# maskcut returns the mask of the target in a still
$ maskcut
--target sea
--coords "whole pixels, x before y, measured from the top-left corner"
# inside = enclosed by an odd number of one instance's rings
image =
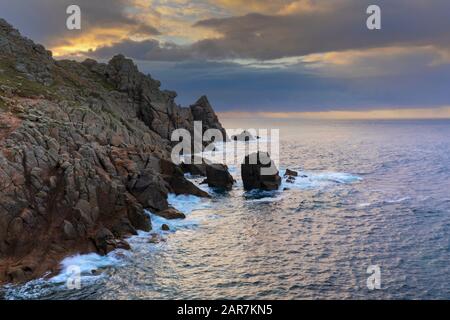
[[[237,183],[231,192],[213,190],[199,183],[201,178],[193,176],[187,177],[212,194],[212,199],[170,195],[169,202],[187,215],[187,219],[168,221],[149,212],[154,229],[128,239],[132,247],[130,251],[117,250],[105,256],[94,254],[71,256],[61,262],[61,274],[39,279],[20,285],[9,285],[0,289],[5,299],[450,299],[450,120],[371,120],[221,119],[226,128],[279,129],[279,149],[277,163],[282,177],[286,169],[296,170],[300,174],[291,184],[284,179],[279,191],[244,191],[238,162],[228,166]],[[264,142],[265,141],[240,142],[232,149],[239,161],[248,145]],[[216,145],[216,152],[225,150],[231,142]],[[161,224],[168,224],[170,231],[161,231]]]

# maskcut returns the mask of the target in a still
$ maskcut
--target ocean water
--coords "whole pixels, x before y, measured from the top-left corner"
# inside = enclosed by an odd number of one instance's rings
[[[168,221],[151,214],[154,228],[150,233],[142,232],[130,240],[132,251],[118,250],[103,258],[95,254],[71,257],[63,261],[61,274],[51,279],[39,279],[20,286],[8,286],[2,289],[6,299],[319,299],[450,299],[450,121],[271,121],[223,120],[227,128],[280,128],[280,146],[279,165],[281,174],[287,168],[298,170],[300,174],[294,184],[285,182],[278,192],[247,192],[243,190],[238,166],[229,166],[237,181],[233,191],[220,193],[201,186],[213,194],[213,199],[201,199],[190,196],[170,196],[169,202],[187,214],[186,220]],[[367,288],[368,266],[380,267],[381,289],[372,291]],[[82,273],[80,289],[69,290],[66,285],[72,265],[79,265]],[[166,232],[159,229],[166,222],[171,230]],[[190,177],[199,183],[200,178]]]

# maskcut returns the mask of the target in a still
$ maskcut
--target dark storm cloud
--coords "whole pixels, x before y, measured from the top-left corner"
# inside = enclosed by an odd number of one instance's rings
[[[123,28],[133,33],[140,33],[148,35],[158,35],[159,31],[153,26],[133,18],[129,0],[60,0],[56,1],[52,0],[16,0],[12,1],[0,1],[0,16],[4,17],[12,24],[26,35],[37,41],[50,45],[62,42],[64,36],[73,36],[73,32],[88,32],[94,28]],[[67,7],[73,4],[80,5],[82,13],[82,31],[68,31],[66,28],[66,20],[68,16],[66,12]]]
[[[450,2],[446,0],[433,0],[429,1],[415,0],[381,0],[376,3],[382,7],[382,31],[369,31],[366,27],[366,8],[374,1],[368,0],[336,0],[328,9],[287,15],[268,15],[256,14],[218,19],[211,19],[197,22],[194,26],[212,29],[223,35],[221,38],[207,39],[184,46],[173,45],[169,46],[153,46],[149,48],[146,42],[133,44],[134,50],[141,46],[140,55],[148,60],[183,60],[195,58],[212,59],[220,59],[247,58],[265,60],[327,52],[391,46],[407,46],[430,45],[438,47],[447,46],[450,41],[450,20],[447,15],[450,10]],[[114,51],[116,47],[122,47],[122,43],[118,43],[107,50],[101,48],[99,52]]]
[[[165,61],[176,61],[189,59],[195,57],[188,52],[188,51],[177,45],[168,43],[163,45],[157,40],[152,39],[141,41],[135,41],[128,39],[109,46],[105,46],[86,52],[85,54],[91,57],[99,59],[107,59],[118,53],[123,54],[134,59],[144,60]]]
[[[331,1],[315,1],[319,9],[282,15],[257,14],[199,21],[194,25],[198,28],[207,28],[223,35],[219,38],[211,38],[184,45],[151,39],[139,41],[117,39],[117,43],[83,53],[103,61],[120,52],[137,60],[140,69],[161,80],[164,87],[178,91],[178,101],[187,106],[203,94],[208,95],[217,110],[299,111],[320,111],[341,109],[368,110],[373,108],[430,107],[450,104],[448,85],[450,81],[449,48],[450,38],[449,0],[335,0]],[[65,9],[73,1],[31,0],[0,1],[0,14],[28,36],[47,45],[73,45],[71,36],[66,38]],[[159,33],[152,25],[130,18],[129,1],[82,0],[73,2],[83,7],[83,31],[101,27],[107,29],[121,28],[133,33],[142,33],[150,36]],[[276,58],[301,56],[325,52],[336,52],[350,59],[343,62],[334,60],[301,61],[264,69]],[[382,31],[369,31],[366,27],[366,7],[373,3],[382,7]],[[254,59],[261,65],[250,67],[228,61],[237,58]],[[391,46],[402,50],[390,50]]]
[[[207,94],[217,111],[284,111],[369,110],[375,108],[392,108],[433,107],[450,104],[448,85],[450,81],[450,65],[429,68],[424,66],[413,68],[404,73],[389,74],[373,77],[342,78],[308,73],[300,66],[295,69],[250,69],[234,63],[194,61],[180,63],[139,61],[138,66],[143,71],[162,81],[164,88],[175,90],[179,93],[177,101],[184,105],[192,104],[200,95]],[[417,61],[412,59],[410,63]]]

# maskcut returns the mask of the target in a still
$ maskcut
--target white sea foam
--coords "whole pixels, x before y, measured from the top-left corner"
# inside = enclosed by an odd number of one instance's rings
[[[125,250],[118,249],[104,256],[95,253],[83,254],[79,254],[65,258],[61,263],[61,272],[57,275],[49,279],[38,279],[30,282],[16,289],[11,289],[11,297],[16,295],[25,298],[33,298],[34,287],[41,295],[47,283],[59,286],[64,286],[68,279],[73,276],[73,266],[79,268],[82,284],[92,283],[98,280],[105,275],[99,271],[107,268],[124,266],[127,262],[126,258],[133,253]],[[153,214],[149,211],[146,211],[152,219],[152,228],[151,232],[138,231],[138,234],[127,239],[133,249],[143,245],[148,246],[148,241],[151,234],[155,233],[163,236],[165,232],[161,230],[162,224],[167,224],[172,232],[181,229],[188,229],[198,227],[199,221],[188,216],[195,210],[208,207],[208,201],[195,196],[170,194],[168,198],[169,204],[187,215],[187,219],[175,220],[168,220]],[[158,247],[153,244],[151,247]]]
[[[5,286],[5,298],[9,300],[20,299],[37,299],[43,296],[52,294],[53,292],[67,289],[67,281],[75,276],[73,267],[76,267],[80,273],[80,285],[85,286],[94,283],[104,277],[104,274],[98,271],[107,268],[123,266],[125,261],[123,257],[127,256],[129,253],[123,250],[116,250],[105,256],[101,256],[95,253],[71,256],[64,259],[60,264],[61,268],[61,272],[57,275],[48,279],[45,275],[43,278],[36,279],[19,286]]]
[[[156,234],[162,238],[173,232],[183,229],[193,229],[199,226],[201,222],[198,217],[192,215],[194,211],[211,208],[212,204],[211,200],[189,195],[179,195],[169,194],[168,201],[170,205],[186,214],[187,219],[168,220],[158,216],[146,210],[152,221],[152,228],[151,232],[138,231],[137,235],[127,239],[132,248],[137,250],[141,246],[149,246],[148,241],[152,234]],[[21,287],[24,292],[31,293],[30,287],[39,287],[44,284],[64,285],[68,278],[73,275],[70,267],[75,266],[80,267],[82,284],[94,282],[103,277],[102,269],[126,265],[127,261],[126,257],[133,253],[122,250],[116,250],[104,256],[93,253],[68,257],[61,262],[61,273],[47,280],[39,279]],[[283,188],[304,189],[319,188],[334,184],[344,184],[353,183],[362,180],[360,177],[346,173],[332,172],[316,172],[300,171],[294,183],[287,183],[284,178],[280,190],[271,192],[259,191],[245,192],[240,174],[240,166],[230,162],[228,166],[230,174],[236,179],[235,190],[243,190],[246,201],[259,203],[279,201],[283,200]],[[201,183],[205,177],[192,176],[187,174],[186,177],[204,191],[211,192],[212,190],[206,185]],[[244,154],[245,148],[245,143],[238,143],[238,155]],[[156,250],[164,246],[162,242],[160,245],[154,243],[150,247]],[[163,224],[168,225],[170,230],[166,231],[160,230]],[[223,144],[218,144],[216,148],[223,151]],[[284,176],[285,170],[280,170],[280,176]],[[234,152],[234,150],[227,149],[227,152]]]
[[[175,208],[180,211],[188,215],[193,212],[193,211],[210,207],[209,199],[201,198],[196,196],[190,195],[181,195],[169,194],[168,199],[168,203]]]
[[[411,198],[406,196],[407,197],[403,197],[396,199],[389,199],[384,201],[384,203],[388,204],[392,204],[401,203],[406,201],[411,200]]]
[[[182,219],[170,220],[164,218],[156,215],[149,211],[146,212],[150,214],[152,222],[152,232],[155,233],[165,234],[161,230],[161,226],[164,224],[168,225],[171,231],[174,231],[180,229],[190,229],[194,228],[199,225],[199,220],[191,216],[192,212],[196,210],[206,209],[210,207],[210,200],[191,195],[181,195],[169,194],[168,199],[168,203],[176,209],[182,212],[186,215],[186,219]]]
[[[56,276],[49,279],[50,282],[57,283],[65,283],[69,277],[73,276],[72,266],[75,266],[79,268],[81,275],[85,279],[92,279],[92,280],[101,276],[101,274],[97,274],[98,270],[100,270],[109,267],[119,266],[124,264],[123,258],[119,257],[119,253],[124,255],[128,254],[123,250],[116,250],[104,256],[99,255],[95,253],[85,254],[80,255],[80,254],[65,258],[61,263],[62,271]]]
[[[251,198],[246,200],[249,202],[261,203],[270,202],[274,202],[279,201],[283,199],[283,195],[276,195],[278,196],[273,195],[272,196],[268,196],[259,198]]]
[[[349,184],[357,182],[362,181],[362,178],[358,176],[346,173],[334,172],[320,172],[300,171],[292,184],[285,181],[287,179],[283,179],[282,187],[286,187],[292,189],[313,189],[326,187],[331,185],[340,184]],[[280,173],[283,177],[286,170],[281,170]]]

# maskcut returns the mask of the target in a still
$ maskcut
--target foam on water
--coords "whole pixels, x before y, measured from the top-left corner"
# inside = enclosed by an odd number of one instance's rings
[[[204,208],[206,208],[210,205],[208,204],[209,200],[207,199],[203,199],[199,197],[191,195],[181,195],[169,194],[168,199],[168,203],[176,209],[188,215],[194,211],[194,210],[198,210]]]
[[[56,276],[49,279],[50,282],[57,283],[65,283],[69,277],[73,276],[72,266],[77,266],[80,271],[82,276],[94,279],[102,275],[97,273],[97,271],[108,267],[120,266],[124,264],[123,258],[119,256],[119,253],[126,256],[127,252],[124,250],[116,250],[104,256],[99,255],[95,253],[84,254],[82,255],[78,254],[64,259],[61,263],[62,271]]]
[[[128,256],[130,253],[124,250],[115,250],[107,255],[101,256],[95,253],[71,256],[64,259],[61,263],[61,272],[56,276],[49,278],[46,277],[30,281],[22,285],[15,286],[11,285],[5,287],[5,298],[13,300],[16,299],[37,299],[43,296],[49,295],[56,291],[62,291],[67,290],[67,283],[69,279],[74,279],[75,276],[80,276],[80,286],[86,286],[91,285],[104,277],[102,270],[108,268],[117,267],[121,267],[125,265],[124,257]]]
[[[158,249],[162,247],[157,243],[149,243],[149,239],[153,233],[163,237],[169,233],[182,229],[193,229],[199,225],[199,220],[190,216],[192,212],[199,209],[203,209],[208,207],[208,200],[194,196],[169,194],[168,201],[170,205],[186,214],[187,219],[168,220],[154,214],[146,209],[146,213],[151,217],[152,225],[152,229],[150,232],[138,231],[138,234],[127,239],[132,249],[131,251],[119,249],[115,250],[104,256],[95,253],[83,254],[79,254],[65,258],[61,263],[61,272],[54,277],[37,279],[20,286],[5,286],[5,297],[8,299],[34,299],[56,291],[66,290],[66,284],[69,279],[74,276],[74,266],[80,273],[80,277],[82,285],[88,285],[96,282],[102,279],[105,275],[102,271],[110,268],[125,267],[134,250],[138,250],[142,245],[149,249]],[[171,231],[162,231],[161,226],[166,223],[169,227]]]
[[[170,195],[170,204],[187,214],[187,219],[169,221],[149,213],[153,221],[153,229],[150,233],[142,232],[129,240],[131,247],[130,258],[122,258],[125,266],[106,270],[101,280],[78,291],[64,291],[64,285],[38,280],[15,289],[16,296],[7,293],[6,298],[30,298],[51,297],[125,299],[318,299],[436,299],[449,297],[448,278],[450,271],[448,254],[449,222],[448,170],[450,161],[449,125],[430,124],[425,131],[404,122],[369,124],[345,124],[340,122],[329,125],[314,124],[307,128],[297,125],[282,147],[280,175],[284,175],[286,168],[295,170],[300,174],[291,185],[284,177],[280,190],[271,192],[259,191],[246,192],[243,188],[240,172],[240,163],[227,163],[231,173],[237,181],[231,192],[217,194],[204,185],[198,186],[212,195],[212,199]],[[368,291],[366,270],[369,264],[382,264],[383,290]],[[148,243],[154,232],[166,241]],[[198,185],[205,178],[186,176]],[[428,155],[419,161],[417,151],[412,146]],[[161,231],[162,222],[168,224],[171,231]],[[431,142],[440,141],[443,147],[438,148]]]
[[[152,221],[152,228],[151,232],[138,231],[138,234],[127,239],[130,244],[132,251],[116,250],[105,256],[101,256],[95,253],[71,256],[61,261],[61,273],[49,279],[39,279],[31,281],[23,286],[11,287],[7,290],[7,297],[36,298],[51,290],[64,290],[66,281],[73,275],[72,267],[77,266],[81,273],[81,280],[83,284],[93,283],[104,277],[104,273],[100,271],[110,268],[126,266],[127,262],[133,250],[158,250],[164,248],[164,242],[153,243],[149,244],[149,239],[153,235],[157,235],[161,240],[177,230],[193,230],[201,224],[201,220],[191,214],[197,210],[211,209],[213,205],[210,199],[205,199],[190,195],[182,195],[168,194],[168,203],[175,208],[186,214],[186,219],[168,220],[154,214],[150,211],[146,210]],[[233,163],[228,163],[229,173],[237,180],[233,189],[242,193],[246,202],[262,203],[282,201],[284,197],[284,189],[296,189],[301,190],[319,188],[337,184],[346,184],[361,181],[360,177],[348,173],[332,172],[320,172],[298,171],[299,175],[293,183],[287,183],[284,177],[280,189],[275,191],[268,191],[254,190],[247,192],[243,190],[243,184],[240,174],[240,165]],[[193,176],[186,173],[187,178],[201,189],[213,195],[215,191],[206,184],[201,184],[205,177]],[[222,151],[228,143],[218,143],[215,148],[220,151],[209,155],[209,159],[213,161],[219,159]],[[239,160],[246,152],[245,142],[238,142],[236,146]],[[162,231],[163,223],[169,226],[170,231]],[[226,153],[235,153],[233,148],[227,147]],[[286,171],[283,167],[279,173],[283,177]],[[251,141],[250,145],[256,145],[258,141]],[[215,218],[210,215],[201,219]]]
[[[283,179],[282,187],[298,189],[318,189],[338,184],[349,184],[358,182],[363,180],[358,176],[352,174],[339,172],[322,172],[302,171],[298,171],[298,175],[293,183],[286,182],[286,179]],[[280,170],[280,174],[283,178],[286,170]]]

